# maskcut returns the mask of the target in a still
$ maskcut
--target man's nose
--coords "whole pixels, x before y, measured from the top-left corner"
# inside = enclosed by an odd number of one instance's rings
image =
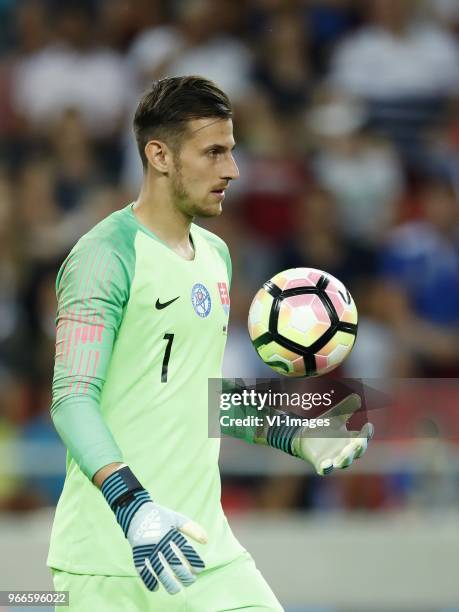
[[[240,175],[238,167],[235,160],[233,156],[231,156],[231,158],[228,162],[227,166],[225,168],[225,174],[224,178],[227,180],[233,180],[238,179]]]

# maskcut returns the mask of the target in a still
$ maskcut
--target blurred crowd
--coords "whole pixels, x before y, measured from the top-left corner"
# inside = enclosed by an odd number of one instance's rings
[[[270,376],[247,340],[246,318],[251,298],[264,281],[282,269],[297,266],[317,267],[338,276],[350,289],[359,308],[359,333],[355,348],[339,374],[363,378],[418,377],[457,377],[459,370],[459,3],[454,0],[9,0],[0,0],[0,443],[18,440],[32,444],[57,441],[49,417],[54,348],[55,277],[61,261],[79,237],[105,216],[136,198],[141,180],[141,166],[131,128],[132,115],[140,95],[155,77],[197,73],[215,80],[229,95],[235,107],[236,156],[242,177],[229,189],[222,216],[205,224],[228,242],[233,258],[232,313],[224,370],[227,376]],[[0,475],[0,508],[27,508],[57,501],[62,476],[38,476],[33,480]],[[290,495],[285,480],[279,500],[312,508],[337,502],[337,485],[295,485]],[[368,508],[390,505],[395,484],[373,480],[365,487],[370,498],[356,503]],[[269,505],[262,485],[250,503]],[[356,504],[351,490],[340,497],[340,504]]]

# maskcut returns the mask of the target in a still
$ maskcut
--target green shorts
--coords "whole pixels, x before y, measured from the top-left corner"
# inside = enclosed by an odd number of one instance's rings
[[[254,563],[253,559],[248,554],[240,557],[228,565],[201,573],[193,585],[183,589],[176,595],[168,595],[160,584],[159,591],[151,592],[146,589],[140,578],[96,575],[75,574],[52,569],[55,590],[69,591],[69,608],[56,607],[56,612],[65,612],[67,609],[72,612],[219,612],[242,610],[249,612],[283,612],[282,607]]]

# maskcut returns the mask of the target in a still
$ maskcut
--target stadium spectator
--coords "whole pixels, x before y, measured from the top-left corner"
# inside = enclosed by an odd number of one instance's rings
[[[381,276],[389,283],[386,287],[391,299],[391,308],[392,323],[399,339],[424,365],[424,374],[447,373],[454,376],[459,370],[459,356],[457,337],[459,330],[459,206],[456,195],[451,186],[434,180],[425,186],[422,196],[422,206],[423,218],[409,222],[394,229],[381,255]]]
[[[367,4],[370,23],[349,36],[335,51],[332,63],[331,81],[337,86],[349,92],[366,98],[379,100],[409,97],[441,96],[456,92],[459,85],[459,53],[457,44],[450,33],[431,21],[418,21],[416,12],[418,0],[371,0]]]
[[[404,178],[399,159],[387,142],[377,139],[365,129],[366,118],[364,109],[353,101],[341,96],[332,96],[313,107],[308,116],[308,122],[315,141],[316,148],[313,165],[318,182],[332,193],[336,201],[340,227],[346,235],[363,243],[371,244],[379,240],[396,219],[398,202],[402,195]]]
[[[127,77],[121,56],[112,50],[99,44],[96,36],[92,14],[82,5],[65,3],[57,8],[57,13],[54,18],[54,35],[48,44],[31,53],[18,58],[15,68],[12,95],[16,111],[29,126],[33,132],[45,133],[54,120],[70,109],[75,109],[80,112],[86,124],[95,137],[106,137],[118,132],[126,110]]]
[[[431,165],[426,135],[443,121],[449,97],[457,93],[459,86],[459,51],[457,42],[450,32],[434,21],[421,19],[419,0],[373,0],[365,4],[370,23],[352,34],[335,49],[331,67],[330,82],[336,87],[363,98],[366,102],[370,125],[374,132],[386,136],[395,143],[411,171],[422,173]]]
[[[192,0],[178,3],[176,21],[174,26],[167,25],[153,28],[140,33],[139,37],[134,41],[129,54],[129,60],[141,78],[141,88],[152,79],[167,75],[171,76],[185,74],[201,74],[219,83],[236,104],[247,95],[250,87],[251,53],[243,41],[233,36],[228,29],[228,21],[234,20],[235,6],[226,0],[215,3],[208,0]]]
[[[250,104],[240,110],[238,126],[239,152],[242,156],[243,174],[237,187],[240,213],[244,222],[254,236],[274,247],[286,240],[293,230],[295,205],[298,198],[305,188],[309,177],[308,164],[302,157],[304,142],[298,137],[298,123],[294,121],[279,121],[266,95],[260,92],[251,96]]]
[[[254,82],[267,96],[271,100],[274,110],[282,115],[283,119],[296,114],[303,110],[308,98],[311,86],[310,80],[311,76],[307,24],[301,5],[293,9],[286,5],[281,7],[270,15],[270,19],[263,19],[263,28],[259,28],[256,47],[257,52],[254,70]]]

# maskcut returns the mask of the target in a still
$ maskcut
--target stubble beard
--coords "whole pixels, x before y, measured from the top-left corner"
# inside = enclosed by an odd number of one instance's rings
[[[179,157],[175,157],[175,171],[172,177],[172,194],[174,202],[178,204],[180,209],[190,203],[190,198],[183,181],[182,170],[181,164],[178,158]]]
[[[182,167],[178,155],[175,159],[175,171],[171,182],[173,200],[176,204],[177,208],[192,218],[197,217],[210,218],[221,215],[221,208],[215,212],[193,201],[193,200],[186,188],[183,178],[182,171]]]

